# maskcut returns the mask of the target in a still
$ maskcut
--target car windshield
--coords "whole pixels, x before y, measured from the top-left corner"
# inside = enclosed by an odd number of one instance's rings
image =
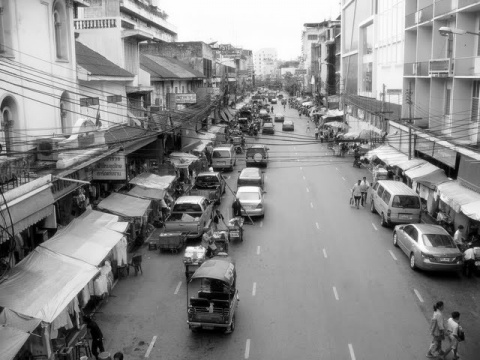
[[[419,209],[420,207],[420,203],[419,198],[415,196],[403,195],[395,195],[392,203],[392,207],[398,208]]]
[[[441,234],[424,234],[422,238],[423,238],[424,245],[427,247],[442,248],[456,248],[456,246],[452,239],[449,235]]]
[[[201,212],[202,210],[199,204],[184,203],[182,204],[176,204],[173,209],[173,212]]]
[[[213,154],[213,158],[229,158],[230,156],[230,152],[227,150],[214,150]]]
[[[246,201],[253,200],[260,200],[260,194],[257,192],[239,192],[237,195],[237,197],[241,200],[248,200]]]
[[[215,176],[205,175],[207,176],[201,176],[197,177],[196,181],[200,183],[211,184],[218,184],[218,178]]]

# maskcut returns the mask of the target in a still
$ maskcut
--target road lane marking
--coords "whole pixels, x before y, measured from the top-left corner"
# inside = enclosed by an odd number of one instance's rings
[[[308,194],[309,192],[309,188],[307,186],[306,190]]]
[[[306,180],[306,178],[307,177],[303,176],[303,180]]]
[[[348,344],[348,346],[350,354],[352,360],[356,360],[356,359],[353,348],[352,344]]]
[[[310,205],[312,209],[313,207],[313,203],[311,201]]]
[[[325,258],[327,258],[327,254],[326,249],[323,249],[323,253]]]
[[[316,223],[315,223],[318,230],[320,230],[320,227],[317,221]]]
[[[245,359],[248,359],[249,358],[250,346],[250,339],[247,339],[246,342],[245,355]]]
[[[345,181],[346,181],[346,178],[344,177],[341,178]]]
[[[260,246],[257,246],[257,255],[261,254],[260,253]]]
[[[266,176],[265,174],[265,180],[269,179],[268,178],[267,174]]]
[[[419,292],[415,289],[413,289],[420,302],[423,303],[424,301],[422,297]]]
[[[389,251],[389,252],[394,260],[397,261],[397,259],[393,252],[390,250]]]
[[[153,336],[152,340],[148,348],[147,349],[147,350],[144,357],[147,358],[149,357],[155,343],[157,339],[157,336]]]
[[[338,171],[340,170],[338,168],[334,168]]]
[[[175,290],[174,294],[177,295],[182,284],[182,281],[180,281],[177,286]]]
[[[263,227],[263,220],[261,221],[259,226],[262,227]]]
[[[253,285],[252,292],[252,296],[255,296],[256,292],[256,282],[254,282]]]
[[[372,223],[373,228],[377,231],[378,231],[378,229],[374,223]]]
[[[339,298],[336,287],[333,287],[333,290],[335,298],[338,302]]]

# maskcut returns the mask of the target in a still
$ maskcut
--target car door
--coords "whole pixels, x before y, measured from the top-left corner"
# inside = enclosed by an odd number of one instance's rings
[[[380,185],[379,184],[378,189],[375,193],[374,191],[374,203],[376,211],[380,214],[381,214],[381,204],[380,206],[382,196],[384,192],[384,187]]]
[[[412,228],[412,226],[411,225],[407,225],[397,231],[397,239],[399,247],[406,253],[407,253],[406,248],[406,238],[409,237],[409,234]]]
[[[406,254],[409,255],[412,251],[416,252],[417,245],[418,241],[418,230],[413,226],[411,226],[411,228],[408,233],[405,239],[405,246]]]

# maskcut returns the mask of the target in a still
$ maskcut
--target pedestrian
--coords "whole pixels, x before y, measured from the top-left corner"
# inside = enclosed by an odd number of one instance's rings
[[[463,264],[463,272],[465,276],[470,277],[471,277],[475,269],[475,252],[473,246],[470,246],[464,251],[463,256],[464,261]]]
[[[113,360],[123,360],[124,358],[124,356],[122,352],[118,352],[114,354]]]
[[[369,189],[370,185],[366,178],[367,177],[363,177],[363,181],[362,179],[360,186],[361,194],[361,205],[364,206],[365,206],[367,195],[368,187]]]
[[[460,247],[464,245],[465,236],[464,231],[464,227],[463,225],[459,225],[456,232],[454,234],[454,241],[457,246],[461,246]]]
[[[208,166],[210,166],[212,165],[212,161],[213,147],[211,143],[210,143],[206,146],[205,153],[207,158],[208,164]]]
[[[92,345],[91,347],[92,353],[95,357],[98,360],[98,354],[105,351],[104,349],[103,340],[103,336],[102,332],[96,322],[94,321],[89,317],[84,315],[83,319],[87,326],[87,331],[89,329],[92,340]]]
[[[445,330],[443,312],[444,305],[443,301],[439,301],[433,305],[434,314],[432,316],[430,328],[432,337],[432,342],[426,355],[427,358],[434,358],[443,355],[442,346],[442,342],[445,337]]]
[[[361,180],[357,180],[359,181],[353,185],[352,192],[352,196],[354,199],[354,204],[358,210],[359,208],[359,204],[361,196],[361,192],[360,188]]]
[[[218,230],[218,226],[220,221],[221,220],[225,226],[226,226],[223,215],[221,213],[217,208],[215,211],[215,213],[212,221],[214,225],[214,229],[217,230]]]
[[[236,197],[232,205],[233,213],[235,217],[240,216],[241,216],[241,205],[240,200]]]
[[[274,109],[273,105],[272,107],[271,105],[271,111],[273,114]]]
[[[315,139],[318,140],[319,135],[319,131],[318,127],[315,127],[314,133],[315,135]]]
[[[455,360],[459,359],[458,353],[458,346],[459,342],[464,340],[464,334],[462,337],[463,330],[459,324],[459,320],[460,314],[457,310],[451,313],[451,317],[447,321],[446,328],[446,332],[449,343],[449,348],[445,352],[443,356],[443,360],[451,352],[453,352],[454,357],[451,359]]]

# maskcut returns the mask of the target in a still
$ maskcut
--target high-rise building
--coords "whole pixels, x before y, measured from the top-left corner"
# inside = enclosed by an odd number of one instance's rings
[[[272,77],[277,75],[277,59],[278,61],[277,50],[274,48],[263,48],[254,52],[253,57],[255,73],[256,78],[260,77],[265,80],[268,76]]]

